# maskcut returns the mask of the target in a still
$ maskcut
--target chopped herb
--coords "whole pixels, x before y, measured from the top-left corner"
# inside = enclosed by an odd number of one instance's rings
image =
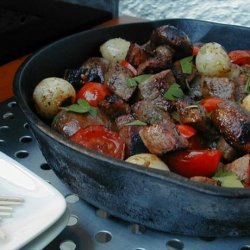
[[[249,74],[245,87],[245,92],[249,94],[250,92],[250,76]]]
[[[170,114],[173,119],[178,122],[180,122],[181,116],[180,118],[180,114],[176,111],[172,111]]]
[[[78,99],[77,103],[75,103],[67,107],[63,107],[60,109],[63,109],[69,112],[81,113],[85,113],[89,112],[92,116],[96,116],[97,112],[97,108],[96,108],[92,106],[84,99]]]
[[[142,82],[148,79],[151,75],[152,74],[142,74],[144,75],[135,76],[137,77],[129,78],[127,79],[127,83],[128,87],[134,87],[138,85]]]
[[[142,125],[143,126],[148,125],[144,122],[139,120],[134,120],[130,122],[125,124],[126,125],[132,125],[136,126],[137,125]]]
[[[183,96],[184,94],[181,88],[179,87],[181,86],[175,83],[173,83],[169,88],[165,94],[164,93],[164,97],[168,100],[172,101]]]
[[[243,185],[240,180],[238,176],[233,172],[229,171],[225,171],[221,168],[219,168],[213,177],[213,179],[220,181],[221,185],[221,186],[226,187],[236,187],[242,188],[243,186]]]
[[[180,60],[181,68],[182,68],[182,72],[185,74],[191,74],[193,69],[193,56],[188,56],[190,57],[186,57]]]

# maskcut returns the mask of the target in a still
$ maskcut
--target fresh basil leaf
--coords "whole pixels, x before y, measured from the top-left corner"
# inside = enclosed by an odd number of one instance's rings
[[[149,78],[152,75],[150,74],[142,74],[144,75],[140,75],[132,78],[128,78],[127,81],[127,86],[130,87],[134,87],[138,85]]]
[[[148,125],[144,122],[139,120],[134,120],[130,122],[125,124],[126,125],[136,125],[134,126],[138,125],[142,125],[143,126]]]
[[[185,74],[191,74],[193,69],[193,56],[188,56],[190,57],[186,57],[180,60],[181,68],[182,68],[182,72]]]
[[[250,76],[249,74],[245,87],[245,92],[249,94],[250,92]]]
[[[89,112],[92,116],[96,116],[97,114],[97,108],[93,107],[89,104],[87,100],[83,99],[78,99],[77,103],[75,103],[67,107],[63,107],[60,109],[63,109],[69,112],[80,113],[85,113]]]
[[[169,88],[164,95],[164,96],[167,100],[174,101],[174,100],[183,96],[184,96],[184,94],[181,88],[179,87],[181,86],[176,83],[173,83]]]

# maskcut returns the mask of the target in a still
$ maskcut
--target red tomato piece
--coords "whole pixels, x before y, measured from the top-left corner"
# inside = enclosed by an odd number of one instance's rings
[[[86,148],[98,151],[100,153],[119,159],[124,159],[125,149],[125,142],[120,138],[118,133],[112,131],[101,125],[90,125],[85,128],[81,128],[74,134],[70,137],[70,139],[81,145],[86,147]]]
[[[217,105],[222,102],[224,101],[224,100],[218,97],[207,97],[209,98],[202,99],[199,104],[204,107],[207,112],[210,112],[217,108]]]
[[[80,99],[84,99],[88,101],[91,106],[97,106],[99,102],[103,100],[106,96],[110,95],[110,90],[103,84],[95,82],[87,82],[89,83],[85,83],[81,89],[77,92],[76,96],[76,100]]]
[[[177,124],[176,126],[181,135],[188,139],[189,138],[190,138],[196,134],[197,133],[196,129],[195,129],[192,127],[188,125],[184,124]]]
[[[135,77],[137,75],[137,71],[130,63],[125,60],[122,60],[120,63],[122,66],[130,70],[133,74]]]
[[[214,173],[219,165],[222,154],[220,150],[214,150],[206,149],[204,150],[188,150],[180,151],[169,154],[167,161],[169,168],[173,171],[185,177],[189,178],[195,176],[200,176],[211,177]]]
[[[250,50],[234,50],[236,51],[232,51],[228,53],[228,55],[232,62],[239,65],[250,64]]]

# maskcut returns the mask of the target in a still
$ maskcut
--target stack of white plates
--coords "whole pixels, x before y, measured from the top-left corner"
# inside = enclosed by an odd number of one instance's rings
[[[65,227],[68,221],[69,215],[64,197],[50,184],[39,177],[16,161],[1,152],[0,153],[0,196],[13,197],[19,197],[23,199],[23,203],[18,206],[13,207],[12,216],[4,218],[0,221],[0,229],[4,234],[5,238],[3,237],[0,238],[0,249],[10,250],[23,248],[28,249],[41,249],[54,239]]]

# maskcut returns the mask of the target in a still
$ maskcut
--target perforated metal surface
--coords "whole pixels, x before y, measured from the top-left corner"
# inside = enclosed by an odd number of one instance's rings
[[[108,215],[105,211],[100,210],[79,199],[77,195],[73,194],[57,177],[50,168],[40,151],[37,143],[31,132],[22,112],[13,98],[0,104],[0,150],[16,160],[50,183],[56,188],[65,196],[71,216],[68,225],[58,237],[45,248],[45,250],[53,250],[57,249],[66,250],[71,250],[75,249],[84,250],[183,250],[250,250],[250,237],[232,238],[195,238],[173,235],[148,229],[139,225],[133,225]]]

